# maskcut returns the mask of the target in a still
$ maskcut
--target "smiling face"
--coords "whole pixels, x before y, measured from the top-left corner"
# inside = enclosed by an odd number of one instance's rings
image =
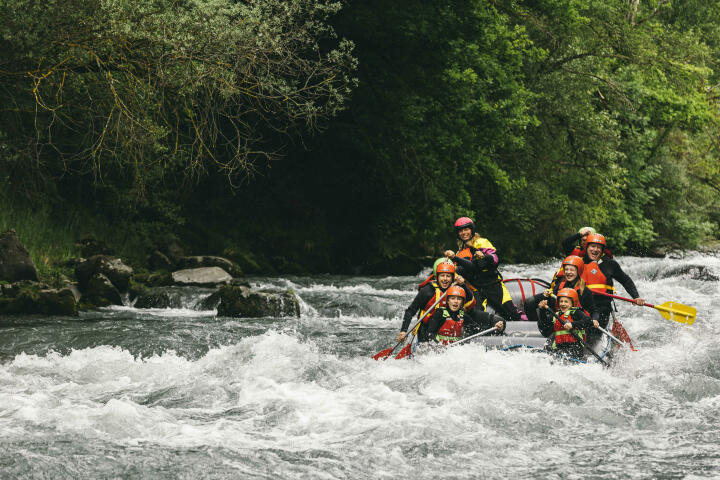
[[[441,273],[439,274],[438,275],[438,282],[439,286],[443,289],[447,289],[450,285],[451,284],[453,279],[453,275],[449,273]]]
[[[462,229],[458,232],[459,239],[464,242],[468,240],[472,237],[472,232],[471,228],[467,227]]]
[[[590,243],[587,247],[587,252],[588,256],[591,260],[596,261],[600,258],[603,248],[601,244],[595,243]]]
[[[558,303],[559,309],[563,312],[565,312],[572,307],[572,299],[571,299],[567,297],[559,297],[558,299]]]
[[[564,268],[564,275],[566,279],[566,280],[571,282],[575,280],[576,279],[578,275],[577,274],[578,271],[576,266],[572,265],[565,265]]]
[[[447,305],[450,310],[454,312],[458,311],[459,310],[463,303],[463,298],[459,296],[449,296],[447,300]]]

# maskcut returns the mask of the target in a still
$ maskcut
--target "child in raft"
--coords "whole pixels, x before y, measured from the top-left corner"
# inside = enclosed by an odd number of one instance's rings
[[[557,317],[552,317],[552,331],[548,337],[549,342],[547,349],[553,352],[574,358],[581,359],[585,357],[583,346],[576,336],[581,338],[584,343],[587,339],[586,328],[599,326],[597,320],[592,320],[585,314],[580,306],[577,291],[571,288],[563,288],[558,291],[557,296],[558,309],[556,313]],[[549,309],[546,303],[544,308]]]

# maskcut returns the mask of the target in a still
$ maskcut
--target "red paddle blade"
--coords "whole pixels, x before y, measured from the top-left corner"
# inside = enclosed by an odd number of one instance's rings
[[[386,358],[392,353],[393,349],[392,347],[387,349],[386,349],[379,352],[372,357],[373,359],[378,360]]]
[[[620,322],[616,320],[613,324],[612,329],[612,334],[624,342],[629,344],[632,351],[638,351],[633,345],[629,335]]]
[[[395,359],[400,359],[408,357],[412,352],[411,345],[413,344],[409,343],[395,356]]]

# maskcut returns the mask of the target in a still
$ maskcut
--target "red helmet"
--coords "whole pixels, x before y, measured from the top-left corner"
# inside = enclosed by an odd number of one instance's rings
[[[456,271],[456,268],[454,264],[447,262],[442,262],[437,265],[436,270],[436,274],[438,275],[441,273],[449,273],[454,275]]]
[[[563,288],[558,291],[557,295],[556,295],[558,299],[562,297],[570,298],[574,307],[579,306],[579,298],[576,290],[571,288]]]
[[[473,234],[475,230],[475,226],[473,220],[468,217],[460,217],[454,222],[454,227],[457,232],[465,228],[470,228]]]
[[[572,255],[565,258],[562,263],[562,267],[568,265],[572,265],[577,268],[578,276],[582,274],[584,269],[584,263],[583,259],[578,256]]]
[[[606,246],[606,241],[605,237],[601,234],[593,233],[595,234],[589,234],[586,239],[586,245],[593,243],[601,244],[604,249]]]
[[[466,295],[465,291],[462,287],[458,286],[452,286],[448,288],[447,293],[447,297],[455,296],[460,297],[462,297],[464,301],[466,297]]]

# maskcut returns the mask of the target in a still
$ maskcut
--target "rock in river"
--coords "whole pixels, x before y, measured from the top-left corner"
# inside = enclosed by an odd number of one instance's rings
[[[0,280],[11,282],[22,280],[29,280],[38,281],[38,276],[37,270],[28,252],[20,242],[15,231],[12,229],[0,234]]]
[[[270,293],[258,292],[244,286],[225,285],[219,291],[220,302],[217,308],[218,316],[243,317],[284,317],[289,316],[300,317],[299,303],[294,293],[290,290],[279,293]]]
[[[172,273],[173,284],[180,285],[212,286],[215,285],[229,283],[233,277],[220,267],[204,267],[202,268],[197,268],[180,270]]]

